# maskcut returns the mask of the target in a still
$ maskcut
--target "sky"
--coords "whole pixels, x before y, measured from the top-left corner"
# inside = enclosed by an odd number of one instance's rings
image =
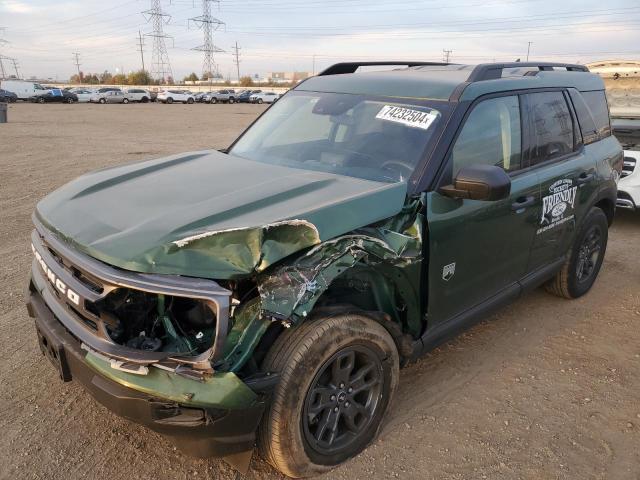
[[[443,50],[450,50],[450,61],[460,63],[525,60],[530,46],[530,59],[582,63],[606,59],[640,59],[640,43],[637,39],[640,22],[640,0],[631,0],[446,0],[223,0],[212,3],[212,15],[225,23],[214,34],[214,44],[224,51],[214,56],[222,76],[236,79],[232,53],[236,41],[240,48],[240,75],[267,73],[271,71],[319,71],[335,62],[353,60],[410,60],[443,61]],[[0,55],[16,59],[21,77],[63,80],[77,72],[73,53],[78,54],[82,72],[129,72],[142,68],[137,33],[152,33],[152,27],[143,11],[150,9],[152,0],[32,0],[0,0],[0,48]],[[167,15],[164,30],[168,36],[166,44],[174,78],[180,79],[191,72],[202,73],[203,54],[192,49],[204,43],[202,30],[189,19],[202,14],[202,0],[162,0],[162,8]],[[145,37],[144,55],[148,69],[152,59],[152,37]],[[12,73],[13,64],[5,58],[4,67]]]

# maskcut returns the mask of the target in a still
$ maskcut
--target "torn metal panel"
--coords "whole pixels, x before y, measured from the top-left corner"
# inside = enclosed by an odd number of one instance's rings
[[[174,241],[168,252],[170,254],[180,249],[188,248],[193,252],[205,255],[216,262],[218,271],[232,271],[243,274],[250,274],[263,271],[277,261],[298,251],[320,243],[320,237],[317,228],[307,220],[297,220],[282,221],[253,228],[243,228],[206,232]]]
[[[293,262],[279,267],[259,277],[258,285],[264,313],[284,319],[289,319],[294,322],[310,313],[315,303],[337,277],[344,274],[356,266],[368,267],[379,270],[385,279],[396,288],[403,286],[402,291],[406,297],[404,302],[412,306],[412,316],[419,315],[419,301],[416,287],[407,288],[406,271],[418,272],[418,277],[413,279],[416,285],[419,281],[419,268],[411,268],[422,261],[422,239],[423,217],[418,212],[422,204],[421,198],[408,203],[401,213],[380,226],[361,229],[349,234],[319,244]]]

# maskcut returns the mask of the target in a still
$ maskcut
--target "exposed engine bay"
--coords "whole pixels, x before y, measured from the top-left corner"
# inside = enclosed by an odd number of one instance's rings
[[[213,311],[202,301],[182,297],[159,295],[131,289],[122,288],[115,290],[104,298],[94,304],[95,312],[105,323],[109,335],[113,341],[126,347],[152,352],[167,352],[194,355],[204,352],[211,346],[215,332],[216,317]]]

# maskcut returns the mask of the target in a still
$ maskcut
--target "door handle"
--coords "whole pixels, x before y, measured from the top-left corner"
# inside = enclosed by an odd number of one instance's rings
[[[578,185],[583,185],[590,182],[595,177],[594,173],[583,173],[578,177],[577,182]]]
[[[537,199],[533,196],[528,196],[526,197],[519,197],[511,206],[512,210],[517,212],[535,204]]]

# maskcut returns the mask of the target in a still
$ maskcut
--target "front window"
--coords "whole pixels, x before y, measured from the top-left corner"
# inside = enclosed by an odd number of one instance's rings
[[[233,147],[230,153],[254,161],[308,170],[319,171],[385,182],[394,182],[407,180],[423,156],[437,126],[440,122],[443,109],[449,110],[445,102],[426,102],[415,99],[408,103],[403,100],[372,97],[360,95],[307,92],[290,92],[275,104]]]

